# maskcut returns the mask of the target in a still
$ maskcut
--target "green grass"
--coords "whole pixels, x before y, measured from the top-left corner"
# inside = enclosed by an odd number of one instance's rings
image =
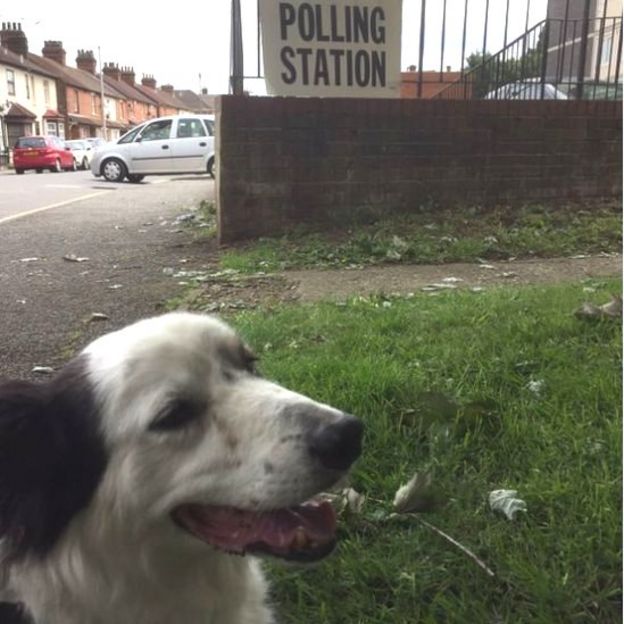
[[[621,622],[621,332],[619,323],[579,321],[572,313],[587,298],[603,304],[611,292],[621,292],[621,285],[614,280],[599,285],[596,293],[583,292],[582,284],[520,289],[500,289],[478,295],[459,292],[391,299],[380,296],[339,304],[282,307],[271,314],[247,311],[231,319],[262,357],[261,370],[267,377],[360,416],[366,423],[365,450],[352,475],[352,486],[369,497],[362,515],[343,519],[338,553],[314,568],[303,570],[270,565],[275,601],[283,624],[531,623],[550,624]],[[455,547],[412,518],[388,520],[394,492],[417,471],[430,473],[442,506],[422,516],[476,553],[497,575],[492,579]],[[488,491],[501,488],[516,489],[529,508],[512,522],[488,510]],[[530,389],[529,382],[543,382],[539,394]]]
[[[506,207],[491,209],[441,209],[428,207],[412,215],[388,217],[369,225],[323,235],[300,233],[273,239],[262,239],[252,244],[231,249],[222,254],[221,266],[247,272],[270,271],[306,267],[334,267],[395,262],[423,263],[470,262],[478,258],[495,259],[514,257],[550,257],[620,251],[622,241],[621,204],[614,203],[585,207],[577,205]]]

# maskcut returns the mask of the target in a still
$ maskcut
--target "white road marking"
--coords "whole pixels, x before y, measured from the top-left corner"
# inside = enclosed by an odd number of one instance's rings
[[[0,218],[0,225],[7,222],[13,221],[17,219],[52,209],[68,205],[80,201],[88,199],[107,193],[109,191],[103,190],[97,192],[84,195],[68,200],[30,210],[3,218]]]
[[[77,188],[84,188],[84,187],[80,185],[64,184],[46,184],[45,187],[48,188],[62,188],[66,189]]]

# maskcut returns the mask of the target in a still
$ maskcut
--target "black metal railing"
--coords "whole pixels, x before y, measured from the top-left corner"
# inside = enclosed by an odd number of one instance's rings
[[[496,54],[476,53],[468,57],[468,68],[459,79],[442,90],[436,98],[448,99],[622,99],[622,17],[601,17],[585,19],[545,19],[508,44]]]
[[[404,36],[418,37],[418,63],[413,65],[416,76],[417,96],[423,97],[423,83],[438,82],[441,87],[448,81],[447,68],[463,72],[469,69],[466,64],[466,50],[476,38],[483,43],[483,54],[494,38],[505,46],[512,35],[528,28],[530,22],[536,19],[536,8],[531,6],[531,0],[514,0],[513,9],[511,0],[486,0],[484,12],[478,10],[467,0],[445,0],[427,3],[427,0],[405,0],[405,4],[417,5],[419,18],[417,29],[411,24],[404,24]],[[256,7],[255,24],[248,23],[244,29],[241,11],[241,0],[230,0],[232,12],[230,89],[236,93],[242,93],[247,82],[251,86],[264,79],[259,4],[258,0],[247,0],[246,5]],[[504,17],[504,30],[493,28]],[[432,76],[434,68],[438,69],[438,76]],[[248,61],[243,64],[243,52]],[[243,29],[246,35],[243,47]],[[249,10],[245,15],[252,17]],[[461,47],[456,45],[461,40]]]
[[[414,97],[430,97],[455,99],[622,99],[622,16],[607,16],[610,3],[604,2],[600,17],[590,17],[591,0],[569,0],[554,7],[545,20],[539,7],[532,6],[531,0],[487,0],[476,9],[468,0],[444,0],[433,3],[422,0],[406,0],[419,7],[418,48],[418,63],[410,66],[410,82],[415,83]],[[256,5],[255,24],[248,23],[245,29],[248,63],[243,63],[241,0],[232,0],[232,58],[231,87],[233,92],[241,94],[247,84],[252,88],[264,79],[259,8],[258,0],[247,0],[249,6]],[[502,44],[502,49],[492,55],[487,49]],[[460,74],[459,79],[450,83],[453,69]],[[417,34],[405,25],[404,36]],[[535,26],[528,26],[536,18],[541,19]]]

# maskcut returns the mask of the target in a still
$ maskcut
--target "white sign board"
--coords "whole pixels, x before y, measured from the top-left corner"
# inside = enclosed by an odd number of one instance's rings
[[[268,94],[274,95],[293,96],[356,97],[400,97],[400,61],[402,0],[317,0],[313,2],[298,0],[259,0],[265,77]]]

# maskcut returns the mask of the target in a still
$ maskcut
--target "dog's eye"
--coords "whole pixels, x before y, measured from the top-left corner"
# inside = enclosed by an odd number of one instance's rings
[[[204,407],[201,402],[195,401],[188,399],[175,399],[170,402],[161,410],[157,416],[147,428],[151,431],[168,431],[182,428],[199,418],[204,411]]]

